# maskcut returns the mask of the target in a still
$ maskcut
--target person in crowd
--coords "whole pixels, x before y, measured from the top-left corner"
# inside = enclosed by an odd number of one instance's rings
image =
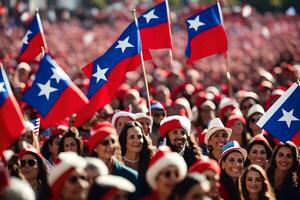
[[[261,167],[266,170],[269,166],[269,162],[271,158],[272,154],[272,149],[269,143],[265,137],[263,135],[259,134],[252,138],[252,139],[249,144],[247,149],[248,155],[245,165],[247,166],[251,164],[255,164],[260,166]]]
[[[32,147],[32,148],[23,149],[19,154],[19,159],[21,171],[25,178],[28,182],[34,191],[36,195],[36,199],[42,199],[41,196],[43,185],[47,185],[47,167],[44,161],[44,159],[38,150]]]
[[[224,127],[224,126],[220,118],[215,118],[213,119],[212,119],[209,125],[208,129],[205,134],[204,138],[204,142],[206,145],[209,152],[208,156],[210,156],[208,157],[217,161],[220,159],[222,153],[222,149],[224,145],[229,139],[231,135],[232,130],[228,128]]]
[[[210,184],[210,189],[207,193],[207,196],[214,200],[220,200],[221,198],[219,193],[220,185],[220,181],[221,169],[219,165],[215,160],[211,159],[206,159],[208,160],[203,159],[203,160],[196,161],[188,170],[189,173],[196,173],[203,174],[209,182]]]
[[[287,141],[288,142],[278,144],[275,148],[271,157],[270,166],[267,171],[267,174],[273,187],[277,200],[290,199],[298,199],[300,196],[300,183],[298,153],[297,148],[293,142]]]
[[[150,138],[150,135],[153,123],[153,118],[150,116],[144,113],[136,113],[134,114],[135,118],[135,121],[139,122],[142,125],[145,135]]]
[[[109,171],[109,174],[120,176],[124,177],[130,181],[136,186],[137,186],[138,175],[137,171],[134,170],[128,167],[123,164],[123,160],[121,154],[121,148],[118,139],[118,135],[115,128],[111,124],[109,125],[106,124],[101,127],[100,124],[97,129],[94,130],[94,134],[91,137],[89,143],[89,147],[92,157],[96,157],[102,160],[106,165]],[[136,199],[138,195],[137,192],[129,197],[131,199]]]
[[[221,174],[221,189],[220,187],[221,197],[225,200],[238,200],[240,199],[239,194],[239,184],[238,179],[240,175],[244,168],[244,161],[246,160],[247,156],[247,151],[243,148],[241,148],[238,142],[233,140],[228,142],[224,145],[224,146],[222,150],[222,154],[219,161],[220,164],[222,169]]]
[[[153,157],[150,162],[148,168],[146,172],[146,179],[153,191],[148,195],[141,199],[146,200],[154,200],[152,199],[161,200],[167,200],[171,194],[172,191],[176,184],[182,180],[183,180],[186,175],[187,171],[187,166],[183,158],[176,152],[172,152],[170,148],[166,146],[161,146],[158,150]]]
[[[237,113],[239,114],[234,114],[230,115],[227,121],[226,126],[226,127],[231,129],[232,131],[231,135],[229,140],[236,140],[243,148],[247,148],[247,144],[248,146],[250,136],[248,134],[246,130],[246,121],[244,117],[243,117],[241,113]],[[240,112],[240,110],[237,111]]]
[[[113,113],[113,109],[111,105],[109,104],[106,105],[102,108],[99,110],[98,111],[97,120],[98,122],[107,121],[111,121],[111,120]]]
[[[82,141],[79,137],[79,133],[77,129],[73,127],[72,127],[69,131],[65,133],[63,137],[61,139],[59,143],[59,153],[63,152],[67,152],[70,151],[75,152],[79,155],[82,155],[83,150],[83,146]]]
[[[20,166],[19,157],[16,153],[9,149],[4,151],[0,154],[0,166],[2,166],[7,167],[9,175],[12,177],[16,177],[20,179],[25,180],[24,176],[21,171]]]
[[[97,178],[91,189],[87,200],[127,200],[128,198],[128,194],[136,191],[135,187],[131,182],[124,178],[119,176],[109,175],[105,175],[107,176],[102,176]]]
[[[119,135],[126,122],[133,121],[134,121],[135,117],[134,119],[134,114],[133,114],[129,112],[123,111],[119,111],[115,113],[114,112],[112,119],[112,125],[116,128],[118,135]]]
[[[183,116],[175,115],[174,116],[170,116],[161,121],[160,131],[161,137],[165,139],[166,145],[170,147],[172,151],[177,152],[182,156],[186,162],[188,166],[192,165],[197,160],[201,159],[202,154],[200,149],[196,142],[192,139],[190,135],[191,129],[191,123],[189,119]]]
[[[188,174],[183,180],[176,185],[170,195],[169,200],[201,200],[207,198],[206,194],[207,194],[210,189],[210,184],[204,175],[202,175],[198,173],[191,173],[193,174]]]
[[[258,104],[254,104],[249,110],[247,114],[247,130],[251,135],[253,137],[259,134],[263,134],[262,133],[263,130],[256,124],[261,117],[265,114],[264,108],[260,105]]]
[[[159,130],[161,121],[165,118],[167,114],[165,109],[161,103],[160,102],[156,102],[152,104],[151,105],[151,115],[153,118],[152,132],[150,133],[150,137],[154,146],[158,147],[160,142],[160,135]]]
[[[95,181],[97,177],[107,175],[109,174],[108,169],[104,162],[101,160],[97,158],[91,157],[84,157],[85,161],[86,161],[86,165],[85,169],[88,181],[90,186],[92,186]]]
[[[224,124],[226,124],[227,121],[233,110],[234,110],[239,107],[238,106],[237,102],[232,98],[225,97],[221,99],[219,106],[219,117]]]
[[[258,165],[252,164],[251,165],[244,169],[239,179],[239,187],[240,195],[242,200],[275,200],[276,198],[268,178],[264,169]]]
[[[241,98],[239,103],[239,107],[241,110],[243,114],[244,118],[247,118],[247,115],[249,110],[253,105],[258,103],[258,99],[259,99],[257,94],[253,92],[245,91],[243,94],[242,98]]]
[[[60,161],[48,174],[48,184],[47,186],[48,192],[45,192],[43,199],[56,200],[61,200],[59,199],[68,200],[85,200],[88,195],[89,183],[87,180],[86,174],[84,168],[86,167],[86,163],[84,159],[80,156],[74,152],[61,152],[58,157]]]

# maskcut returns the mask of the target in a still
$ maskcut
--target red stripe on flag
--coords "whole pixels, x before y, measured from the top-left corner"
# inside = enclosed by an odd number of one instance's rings
[[[297,146],[300,146],[300,131],[298,131],[294,136],[291,141],[295,143]]]
[[[20,61],[31,62],[37,62],[35,59],[42,51],[41,47],[44,47],[45,52],[46,50],[46,49],[42,34],[40,32],[36,34],[28,44],[27,48],[22,52],[18,60]]]

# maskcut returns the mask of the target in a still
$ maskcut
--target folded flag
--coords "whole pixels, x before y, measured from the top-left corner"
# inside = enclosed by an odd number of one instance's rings
[[[160,49],[167,48],[172,49],[171,32],[170,26],[168,6],[166,1],[163,1],[163,2],[150,9],[141,15],[138,19],[138,24],[140,32],[142,45],[143,50],[150,49]]]
[[[299,105],[300,99],[300,87],[298,83],[294,83],[270,108],[260,119],[257,123],[257,125],[267,131],[274,136],[283,142],[285,142],[289,140],[292,141],[298,145],[300,145],[300,103]]]
[[[47,47],[44,36],[44,32],[42,26],[41,20],[38,11],[35,16],[31,22],[27,31],[23,39],[23,41],[21,51],[18,60],[20,63],[21,61],[28,62],[37,62],[41,59],[40,58],[43,53],[42,48],[43,48],[45,52],[47,51]]]
[[[101,56],[83,68],[83,70],[87,75],[90,79],[90,82],[87,95],[90,101],[88,105],[78,113],[75,122],[74,126],[79,126],[93,116],[95,112],[104,106],[108,103],[115,97],[120,86],[124,82],[126,73],[133,70],[141,64],[140,51],[141,53],[140,40],[136,23],[132,22],[125,30],[111,47]]]
[[[47,53],[41,61],[36,77],[32,85],[26,92],[23,96],[23,101],[37,109],[41,116],[41,128],[47,128],[54,125],[80,110],[82,108],[88,103],[88,99],[86,97],[81,91],[71,80],[68,76]]]
[[[0,154],[5,150],[11,146],[19,137],[24,129],[23,118],[21,111],[17,102],[11,90],[11,88],[2,64],[0,64],[0,133],[1,137],[0,142]]]
[[[199,59],[215,54],[222,53],[227,51],[227,39],[225,31],[222,22],[222,14],[221,9],[219,3],[218,3],[186,19],[186,23],[188,30],[188,42],[186,50],[186,56],[188,57],[187,64],[190,64]]]

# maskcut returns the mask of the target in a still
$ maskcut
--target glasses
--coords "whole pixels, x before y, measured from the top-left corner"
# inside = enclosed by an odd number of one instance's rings
[[[257,122],[260,118],[252,118],[251,117],[250,122],[253,123]]]
[[[115,144],[115,139],[107,139],[101,142],[101,144],[105,146],[108,146],[110,144]]]
[[[157,118],[161,116],[165,117],[165,113],[161,112],[156,112],[158,113],[153,113],[153,117],[156,117]]]
[[[23,169],[26,165],[27,163],[28,165],[28,166],[32,167],[36,165],[37,161],[38,160],[33,159],[30,159],[26,160],[21,160],[20,165]]]
[[[168,170],[170,171],[167,171],[161,174],[166,178],[171,178],[173,174],[177,179],[179,176],[179,172],[178,171],[174,171]]]
[[[240,108],[243,110],[250,109],[253,105],[254,104],[249,104],[251,105],[245,105]]]
[[[87,178],[86,177],[82,175],[80,176],[72,175],[74,176],[70,176],[68,179],[68,182],[72,184],[76,184],[80,179],[83,180],[85,180],[86,182]]]

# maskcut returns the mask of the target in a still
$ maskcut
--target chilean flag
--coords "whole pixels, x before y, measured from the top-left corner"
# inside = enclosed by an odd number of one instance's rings
[[[160,49],[167,48],[172,49],[171,33],[168,8],[167,1],[163,1],[163,2],[159,4],[147,11],[138,18],[138,24],[140,32],[141,37],[141,41],[143,50],[152,49]]]
[[[131,71],[141,64],[141,60],[140,53],[141,52],[140,41],[137,25],[135,22],[131,23],[119,37],[115,43],[101,56],[83,68],[83,70],[88,77],[90,78],[90,82],[87,95],[90,101],[88,105],[78,113],[75,122],[74,126],[79,126],[93,116],[95,112],[107,104],[115,97],[120,86],[124,82],[125,78],[126,72]]]
[[[23,118],[21,111],[17,102],[12,92],[6,75],[2,65],[0,65],[0,137],[1,135],[0,144],[0,154],[5,150],[11,146],[19,137],[24,129]]]
[[[227,51],[227,39],[226,34],[224,28],[222,24],[222,16],[221,9],[219,3],[218,3],[190,17],[186,20],[186,24],[188,28],[188,44],[186,50],[186,56],[188,57],[187,64],[190,64],[199,59],[215,54],[222,53]]]
[[[38,11],[29,26],[28,30],[25,35],[23,39],[23,42],[19,58],[18,59],[19,62],[23,61],[26,62],[38,62],[39,60],[40,55],[42,55],[42,46],[45,52],[47,51],[47,46],[45,41],[44,34],[40,17]]]
[[[294,83],[267,111],[260,119],[257,123],[257,125],[267,131],[274,136],[284,142],[289,141],[287,140],[293,141],[296,145],[300,146],[300,103],[299,105],[300,99],[300,86],[298,83]]]
[[[26,92],[23,97],[23,101],[27,103],[38,110],[41,115],[41,128],[47,128],[54,125],[80,110],[88,103],[88,99],[86,97],[81,91],[71,80],[68,76],[47,53],[41,61],[40,66],[35,79],[32,85]]]

